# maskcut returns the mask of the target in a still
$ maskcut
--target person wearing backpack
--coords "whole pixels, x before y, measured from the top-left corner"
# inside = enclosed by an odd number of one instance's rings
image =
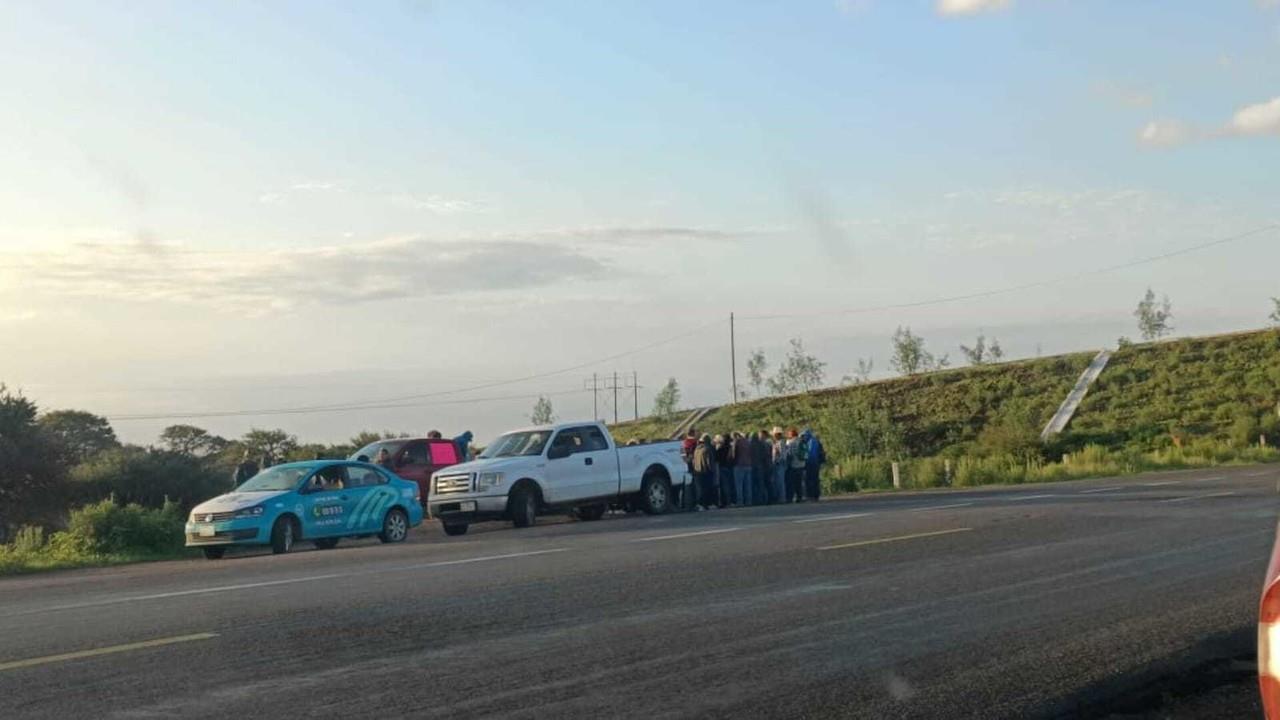
[[[788,464],[786,474],[786,503],[803,502],[804,498],[803,487],[804,476],[807,459],[807,450],[805,440],[794,427],[788,430],[788,437],[786,448]]]
[[[820,468],[826,461],[825,449],[817,435],[807,428],[803,433],[806,440],[806,460],[804,472],[804,486],[805,496],[810,500],[816,502],[820,499]]]

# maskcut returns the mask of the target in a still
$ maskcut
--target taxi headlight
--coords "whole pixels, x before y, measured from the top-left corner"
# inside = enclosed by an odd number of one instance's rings
[[[476,487],[478,491],[500,486],[503,480],[503,473],[498,472],[492,473],[481,473],[477,475]]]
[[[260,517],[264,512],[264,507],[260,505],[240,510],[235,513],[235,518],[245,518]]]

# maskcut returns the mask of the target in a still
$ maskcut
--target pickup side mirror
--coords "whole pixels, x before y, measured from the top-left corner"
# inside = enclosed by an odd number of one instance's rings
[[[571,455],[571,448],[564,445],[554,445],[548,449],[547,454],[548,461],[549,460],[563,459]]]

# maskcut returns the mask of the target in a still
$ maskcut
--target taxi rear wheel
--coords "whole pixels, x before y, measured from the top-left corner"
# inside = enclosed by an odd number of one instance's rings
[[[315,547],[320,550],[326,550],[331,549],[337,546],[340,538],[324,538],[313,541]]]
[[[459,536],[467,534],[468,529],[468,525],[463,523],[442,523],[443,530],[447,536]]]
[[[383,543],[394,543],[401,542],[406,539],[408,532],[408,518],[404,511],[399,508],[393,508],[385,515],[382,532],[378,536]]]
[[[292,549],[297,537],[295,523],[290,517],[280,517],[273,526],[271,536],[271,545],[273,554],[283,554],[288,552]]]
[[[206,558],[210,560],[215,560],[220,559],[224,556],[226,548],[222,547],[203,547],[203,553]]]

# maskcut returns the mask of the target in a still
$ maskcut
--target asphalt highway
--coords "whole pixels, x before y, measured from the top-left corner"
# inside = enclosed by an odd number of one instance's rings
[[[660,516],[616,515],[597,522],[556,522],[521,531],[495,523],[454,539],[425,524],[408,543],[346,542],[334,550],[236,556],[0,579],[0,718],[439,717],[443,718],[764,717],[961,718],[1108,717],[1239,655],[1251,645],[1259,590],[1276,526],[1280,468],[1261,466],[1164,473],[1113,479],[992,489],[851,496],[807,504]]]

